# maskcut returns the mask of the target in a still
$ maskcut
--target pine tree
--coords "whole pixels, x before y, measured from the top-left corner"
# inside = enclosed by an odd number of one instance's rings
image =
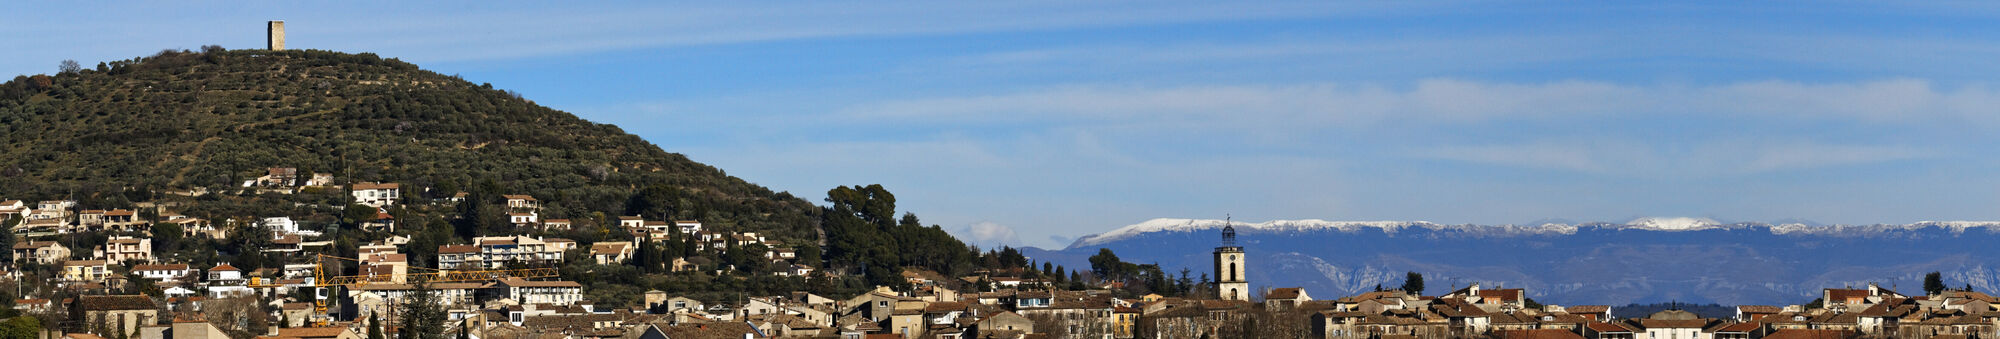
[[[1928,295],[1938,295],[1947,288],[1942,281],[1940,272],[1934,271],[1926,275],[1924,279],[1924,289]]]
[[[439,304],[439,298],[428,283],[422,283],[406,297],[402,306],[403,319],[398,333],[401,338],[418,339],[443,339],[446,314]]]
[[[383,335],[382,325],[377,314],[371,313],[369,317],[368,339],[386,339]]]
[[[1425,289],[1423,277],[1420,273],[1414,272],[1408,272],[1406,276],[1406,280],[1401,288],[1404,291],[1410,294],[1417,295],[1421,295]]]

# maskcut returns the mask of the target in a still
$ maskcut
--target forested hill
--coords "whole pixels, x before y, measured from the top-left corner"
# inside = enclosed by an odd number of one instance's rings
[[[808,201],[761,187],[651,144],[612,125],[595,123],[530,102],[511,92],[420,69],[413,64],[372,55],[303,50],[276,51],[205,48],[201,51],[164,51],[152,56],[65,69],[54,75],[19,76],[0,86],[0,197],[25,200],[69,198],[115,206],[170,190],[236,187],[265,173],[266,167],[296,167],[300,173],[333,173],[339,182],[385,181],[403,183],[412,199],[441,198],[459,191],[533,195],[547,203],[543,214],[553,218],[583,218],[636,211],[653,220],[691,218],[730,229],[759,230],[796,239],[812,237],[818,208]],[[632,203],[643,195],[647,203]]]

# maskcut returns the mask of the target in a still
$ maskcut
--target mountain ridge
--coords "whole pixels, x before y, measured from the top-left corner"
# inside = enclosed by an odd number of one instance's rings
[[[1239,243],[1252,258],[1249,271],[1254,287],[1305,287],[1317,294],[1347,295],[1401,283],[1402,271],[1420,272],[1438,286],[1462,286],[1471,282],[1529,288],[1532,297],[1554,304],[1612,304],[1682,301],[1734,304],[1801,304],[1811,300],[1819,289],[1879,283],[1885,286],[1912,285],[1925,273],[1941,270],[1950,286],[1969,285],[1982,290],[1999,289],[2000,274],[1984,263],[2000,261],[2000,251],[1977,245],[2000,240],[2000,221],[1928,221],[1905,224],[1845,225],[1820,226],[1756,223],[1656,225],[1599,222],[1570,225],[1454,225],[1401,221],[1336,222],[1320,220],[1293,220],[1247,223],[1212,220],[1159,218],[1081,239],[1062,250],[1026,249],[1022,252],[1037,260],[1071,265],[1105,247],[1134,262],[1157,262],[1171,272],[1183,267],[1192,273],[1207,271],[1208,249],[1219,243],[1218,228],[1235,225]]]

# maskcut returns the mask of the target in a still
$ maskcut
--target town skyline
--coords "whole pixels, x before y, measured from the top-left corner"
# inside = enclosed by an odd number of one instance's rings
[[[34,47],[0,61],[0,73],[51,74],[62,59],[92,64],[174,49],[262,47],[261,22],[282,19],[292,23],[292,48],[376,53],[521,93],[541,104],[621,127],[663,147],[774,189],[807,196],[834,185],[882,183],[904,194],[907,206],[973,243],[1059,248],[1079,237],[1157,218],[1211,218],[1230,213],[1247,220],[1418,220],[1452,224],[1521,224],[1547,219],[1620,222],[1643,217],[1694,217],[1730,221],[1808,220],[1831,224],[1898,224],[1929,220],[1997,220],[1999,182],[1984,174],[1994,167],[1994,93],[1984,59],[1995,44],[1991,7],[1962,3],[1854,4],[1803,7],[1715,2],[1668,4],[1343,4],[1270,2],[1251,4],[1024,3],[897,6],[878,4],[747,6],[727,4],[500,4],[475,8],[448,4],[120,4],[86,14],[59,4],[4,4],[10,23],[0,43]]]

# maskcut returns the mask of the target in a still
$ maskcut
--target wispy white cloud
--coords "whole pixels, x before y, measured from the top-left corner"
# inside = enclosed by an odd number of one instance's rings
[[[1571,139],[1562,141],[1543,140],[1525,143],[1498,145],[1456,145],[1414,150],[1412,154],[1423,157],[1501,166],[1578,172],[1623,177],[1688,177],[1697,178],[1756,174],[1837,166],[1872,164],[1942,157],[1949,153],[1930,147],[1902,145],[1865,145],[1831,144],[1801,141],[1704,140],[1684,141],[1672,144],[1643,144],[1628,140]]]
[[[2000,92],[1978,84],[1942,90],[1924,80],[1908,79],[1813,84],[1787,81],[1760,81],[1697,87],[1662,85],[1631,85],[1594,81],[1562,81],[1543,83],[1502,83],[1452,79],[1421,80],[1405,90],[1378,85],[1317,84],[1154,87],[1087,85],[1063,86],[1005,94],[892,100],[846,108],[843,113],[857,119],[894,119],[938,123],[1043,122],[1151,122],[1166,119],[1192,119],[1224,125],[1281,123],[1292,128],[1392,122],[1464,123],[1506,120],[1572,119],[1596,116],[1708,116],[1722,118],[1740,117],[1918,123],[1999,122]]]

